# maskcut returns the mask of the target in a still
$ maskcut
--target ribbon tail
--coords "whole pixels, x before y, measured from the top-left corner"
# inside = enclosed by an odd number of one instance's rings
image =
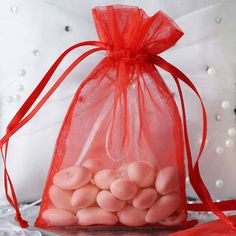
[[[202,101],[201,97],[196,88],[186,75],[180,71],[180,70],[169,63],[162,58],[158,56],[154,56],[153,61],[154,64],[164,70],[170,73],[174,79],[177,86],[180,97],[182,110],[184,135],[186,152],[187,157],[188,161],[188,165],[189,175],[190,181],[195,191],[198,195],[201,200],[206,206],[207,209],[212,211],[216,215],[226,224],[230,226],[230,228],[236,231],[236,227],[232,221],[226,216],[218,206],[218,205],[214,203],[201,177],[199,169],[199,161],[202,155],[202,154],[206,140],[207,128],[207,119],[206,110]],[[179,80],[185,83],[197,96],[200,102],[202,111],[203,128],[202,133],[202,141],[198,155],[193,168],[193,166],[191,150],[189,141],[187,123],[185,108],[182,90],[180,84]],[[236,209],[236,206],[235,208],[231,206],[230,210],[232,208]]]
[[[7,151],[10,137],[15,133],[22,127],[30,120],[34,117],[34,116],[64,80],[71,71],[83,60],[90,55],[96,52],[102,50],[106,50],[102,47],[102,43],[94,41],[87,41],[75,45],[71,47],[64,52],[60,56],[49,70],[38,85],[31,94],[15,115],[8,125],[6,130],[6,134],[1,138],[0,142],[0,146],[1,152],[4,168],[4,184],[6,197],[9,202],[16,211],[16,219],[22,228],[28,227],[27,221],[23,220],[20,212],[17,199],[14,188],[9,173],[7,169],[6,161],[7,157]],[[48,91],[28,115],[26,115],[33,105],[46,86],[55,71],[65,56],[72,50],[82,46],[97,46],[99,47],[89,50],[83,54],[72,63],[61,76]],[[84,86],[88,81],[84,80],[80,86]],[[12,198],[8,192],[8,187],[10,187]],[[4,146],[5,150],[3,151]]]

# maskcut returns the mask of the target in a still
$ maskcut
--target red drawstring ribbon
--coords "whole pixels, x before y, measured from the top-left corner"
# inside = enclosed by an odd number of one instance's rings
[[[206,111],[200,96],[197,90],[193,84],[182,72],[159,56],[150,55],[151,62],[157,66],[170,73],[173,77],[176,83],[180,95],[183,118],[183,123],[185,144],[188,162],[188,166],[190,181],[197,194],[204,204],[192,204],[187,206],[191,210],[210,210],[216,214],[220,219],[236,231],[236,228],[232,221],[221,211],[224,210],[236,210],[236,200],[225,201],[220,203],[214,203],[200,175],[199,168],[199,162],[205,145],[207,129],[207,120]],[[44,104],[64,80],[67,76],[80,62],[93,53],[102,50],[107,50],[108,48],[104,43],[96,41],[84,41],[86,42],[79,43],[69,48],[62,53],[45,75],[41,81],[15,115],[7,127],[6,133],[0,141],[0,146],[4,167],[4,184],[6,197],[9,202],[16,211],[16,216],[15,218],[19,223],[22,228],[28,227],[27,221],[23,220],[20,213],[17,199],[11,179],[7,170],[6,162],[9,138],[30,120],[41,108]],[[181,80],[191,88],[199,98],[201,104],[203,117],[203,125],[202,142],[198,156],[194,166],[193,165],[191,152],[188,135],[186,115],[183,96],[179,80]],[[96,48],[89,50],[83,54],[72,63],[32,110],[27,114],[28,112],[42,92],[60,63],[69,52],[82,46],[95,46]],[[88,82],[86,80],[82,82],[81,87],[82,87]],[[10,187],[12,198],[8,193],[8,187]]]
[[[199,161],[201,157],[204,147],[206,141],[207,127],[207,117],[205,108],[201,98],[196,88],[186,75],[184,74],[178,69],[166,61],[162,58],[158,56],[153,56],[153,63],[157,66],[170,73],[174,79],[177,86],[180,97],[182,110],[183,122],[184,136],[186,152],[188,161],[188,165],[189,175],[190,181],[195,191],[202,202],[204,203],[205,207],[202,207],[202,204],[197,204],[191,209],[200,210],[200,208],[207,209],[211,211],[217,215],[223,222],[231,227],[236,232],[236,227],[232,221],[223,213],[221,207],[225,210],[229,210],[236,209],[235,200],[228,201],[224,201],[221,205],[213,202],[211,197],[201,177],[199,169]],[[191,150],[189,142],[187,126],[187,122],[184,101],[182,91],[179,80],[185,83],[197,96],[200,102],[202,110],[203,129],[202,132],[202,141],[196,162],[193,167]]]

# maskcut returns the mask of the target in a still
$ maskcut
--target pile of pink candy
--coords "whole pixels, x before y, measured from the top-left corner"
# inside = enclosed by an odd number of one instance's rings
[[[49,226],[64,226],[77,225],[81,226],[100,225],[112,225],[121,224],[129,226],[142,226],[148,224],[155,224],[167,226],[172,226],[181,224],[186,219],[186,213],[182,209],[180,196],[177,192],[179,179],[175,167],[166,167],[161,170],[157,171],[154,165],[146,161],[135,161],[120,167],[118,170],[110,169],[103,169],[101,161],[94,159],[88,159],[84,163],[60,170],[53,178],[53,185],[50,187],[49,194],[50,199],[54,206],[44,211],[42,216]]]

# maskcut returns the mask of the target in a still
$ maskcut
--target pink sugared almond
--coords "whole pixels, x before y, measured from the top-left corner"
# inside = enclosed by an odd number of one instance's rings
[[[149,187],[153,185],[155,181],[156,176],[156,172],[152,166],[143,161],[138,161],[130,163],[127,169],[127,174],[130,180],[132,181],[138,186],[143,188],[144,187]]]
[[[133,205],[135,208],[142,209],[146,209],[151,207],[157,199],[158,197],[158,195],[155,189],[153,188],[143,188],[145,189],[141,189],[134,198],[133,201]]]
[[[157,192],[158,192],[163,195],[168,194],[175,191],[178,184],[178,177],[177,173],[176,168],[172,167],[167,167],[161,170],[160,170],[156,178],[155,185]]]
[[[126,202],[116,198],[111,192],[107,190],[104,190],[100,192],[99,193],[97,196],[97,204],[103,209],[109,212],[116,212],[120,210],[125,206]]]
[[[129,200],[133,198],[136,194],[138,190],[137,186],[131,181],[129,179],[125,178],[119,178],[115,180],[111,183],[110,189],[112,194],[117,198],[121,200]]]
[[[146,224],[145,220],[146,212],[145,210],[139,209],[136,208],[130,205],[129,206],[125,206],[123,209],[118,212],[117,213],[118,218],[120,222],[121,223],[128,226],[141,226]]]
[[[173,193],[160,197],[152,206],[148,211],[145,219],[147,223],[155,223],[155,222],[164,220],[172,214],[180,207],[181,201],[181,200],[178,194],[174,192]]]
[[[64,190],[60,188],[55,185],[52,185],[49,190],[49,197],[54,206],[57,208],[69,211],[74,213],[77,212],[78,209],[75,209],[71,204],[71,199],[73,192],[74,191],[68,190]]]
[[[53,179],[53,183],[57,186],[63,189],[70,190],[74,190],[86,184],[91,180],[92,176],[92,174],[90,170],[85,167],[81,166],[73,166],[61,170],[57,173],[55,175]]]
[[[89,183],[81,187],[74,192],[71,198],[71,205],[74,207],[79,208],[83,208],[88,207],[95,203],[96,201],[97,195],[99,192],[100,191],[98,187],[94,185]]]
[[[60,227],[66,226],[77,225],[77,219],[75,215],[70,212],[60,209],[52,208],[44,211],[42,215],[43,220],[47,223],[48,226],[62,226]]]
[[[119,177],[119,173],[117,171],[110,169],[103,169],[95,174],[94,179],[94,183],[101,189],[109,189],[112,182]]]
[[[115,225],[118,221],[118,219],[116,215],[112,213],[108,212],[104,210],[99,207],[87,207],[89,208],[84,208],[78,211],[77,216],[78,220],[78,224],[82,226],[97,225]]]

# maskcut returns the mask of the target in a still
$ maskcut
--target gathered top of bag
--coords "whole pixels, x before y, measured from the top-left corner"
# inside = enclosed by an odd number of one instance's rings
[[[180,28],[176,25],[174,21],[161,11],[159,11],[154,15],[150,17],[140,8],[132,6],[112,5],[114,6],[97,7],[93,9],[93,15],[97,33],[101,42],[105,43],[108,53],[108,57],[116,59],[136,59],[141,57],[146,59],[147,55],[158,54],[168,49],[176,43],[182,36],[184,34]]]

